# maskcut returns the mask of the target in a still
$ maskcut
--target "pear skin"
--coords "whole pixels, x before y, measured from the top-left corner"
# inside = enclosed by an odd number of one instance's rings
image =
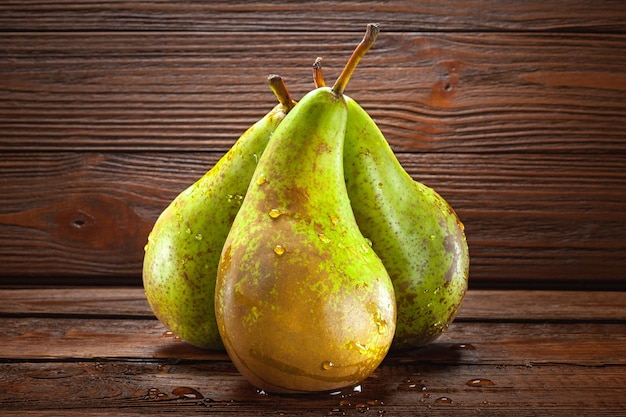
[[[283,96],[280,103],[242,134],[230,150],[204,175],[175,198],[158,218],[148,238],[143,265],[143,281],[146,297],[156,317],[172,332],[186,342],[201,348],[215,350],[224,349],[216,324],[214,306],[215,282],[220,254],[234,218],[239,209],[259,159],[271,135],[293,105],[288,97]]]
[[[424,346],[437,338],[455,318],[467,289],[469,268],[469,253],[463,225],[450,205],[434,190],[414,180],[402,167],[379,128],[358,103],[349,97],[345,97],[348,109],[348,116],[344,152],[344,167],[348,192],[357,222],[363,234],[372,241],[373,249],[383,261],[394,285],[397,304],[397,323],[392,349],[397,350]]]
[[[342,151],[347,112],[344,99],[329,88],[319,88],[305,95],[277,128],[260,160],[243,203],[225,243],[218,271],[216,291],[216,318],[227,352],[238,370],[255,386],[266,391],[293,393],[332,390],[355,384],[368,376],[380,363],[389,349],[395,328],[395,301],[392,284],[384,267],[356,225],[345,186]]]

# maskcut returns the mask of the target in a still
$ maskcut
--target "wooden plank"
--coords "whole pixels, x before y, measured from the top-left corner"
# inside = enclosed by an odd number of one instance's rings
[[[456,321],[525,321],[533,322],[541,320],[553,322],[601,322],[626,321],[626,299],[623,292],[595,291],[553,291],[469,290],[465,297]],[[142,288],[51,288],[49,289],[0,289],[0,316],[63,316],[94,317],[101,316],[125,318],[153,317]]]
[[[37,289],[30,288],[24,289],[0,289],[0,316],[5,315],[33,316],[34,315],[47,316],[61,315],[66,316],[73,315],[87,317],[99,316],[118,317],[150,318],[154,317],[142,288],[108,287],[104,288],[59,288]]]
[[[599,277],[618,284],[624,278],[626,241],[626,157],[622,154],[600,155],[432,154],[397,153],[401,162],[413,177],[434,188],[453,205],[465,225],[471,252],[471,281],[525,280],[529,282],[581,280],[591,284]],[[41,277],[40,283],[74,279],[75,283],[106,282],[114,276],[132,285],[140,284],[143,247],[156,218],[173,198],[215,164],[221,153],[130,153],[17,152],[5,154],[0,161],[2,206],[0,210],[0,260],[4,277],[21,276],[10,283],[19,284],[30,277]]]
[[[597,323],[515,323],[505,322],[485,323],[459,320],[452,323],[447,332],[427,348],[410,353],[388,356],[389,361],[401,363],[416,363],[425,362],[443,364],[492,364],[523,365],[549,363],[562,363],[585,366],[626,365],[626,323],[621,322],[609,324]],[[146,358],[166,360],[173,357],[188,360],[226,360],[225,353],[201,350],[175,339],[160,322],[155,320],[54,318],[40,318],[0,317],[0,325],[6,330],[0,352],[0,360],[80,360],[117,360],[129,358]]]
[[[355,389],[348,388],[338,395],[318,394],[295,396],[261,394],[243,380],[229,363],[221,362],[182,364],[110,362],[65,363],[35,364],[30,363],[0,364],[0,371],[4,376],[0,384],[8,389],[0,390],[0,407],[5,415],[79,415],[118,416],[146,414],[155,415],[218,413],[225,416],[328,415],[429,415],[438,416],[461,415],[533,415],[540,411],[556,415],[596,416],[620,415],[623,411],[623,382],[626,377],[626,368],[586,368],[553,365],[526,367],[488,366],[384,365]],[[482,385],[470,386],[477,379]]]
[[[199,150],[225,151],[242,131],[268,111],[275,101],[264,80],[268,73],[283,74],[296,99],[312,88],[310,65],[316,56],[324,56],[328,80],[334,79],[360,37],[352,33],[245,33],[239,32],[220,34],[218,43],[213,33],[130,33],[126,32],[96,33],[11,33],[0,34],[3,50],[0,60],[0,150]],[[623,153],[626,149],[623,127],[626,116],[624,63],[626,59],[626,39],[625,35],[554,33],[384,33],[351,82],[348,92],[374,116],[394,148],[401,151],[472,152],[548,152]]]
[[[624,18],[626,14],[623,3],[612,1],[596,1],[592,3],[573,0],[532,1],[512,0],[494,2],[450,0],[444,4],[433,0],[416,2],[399,0],[383,2],[373,1],[342,1],[340,7],[333,1],[324,1],[308,4],[270,0],[262,2],[181,2],[145,1],[130,6],[123,1],[101,1],[61,3],[51,1],[25,2],[15,1],[3,1],[0,7],[0,30],[45,30],[62,31],[70,27],[81,30],[115,30],[122,27],[128,30],[205,30],[223,32],[238,30],[282,30],[301,31],[313,28],[326,31],[351,30],[356,26],[372,21],[380,21],[389,30],[399,31],[426,30],[473,30],[546,31],[550,30],[581,31],[625,31]]]
[[[224,354],[204,351],[173,339],[156,320],[142,316],[141,288],[47,289],[0,290],[0,325],[3,329],[3,342],[0,346],[0,408],[3,416],[76,416],[80,415],[117,416],[217,413],[227,416],[246,415],[264,416],[289,415],[451,415],[536,415],[619,416],[626,408],[623,392],[626,375],[626,325],[623,293],[602,292],[470,291],[458,319],[438,341],[421,350],[390,354],[376,371],[358,386],[331,393],[291,396],[262,393],[247,383]]]

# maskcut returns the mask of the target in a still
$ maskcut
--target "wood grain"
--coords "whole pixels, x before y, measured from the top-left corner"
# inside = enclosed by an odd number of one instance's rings
[[[622,292],[580,291],[557,291],[537,290],[533,291],[487,290],[471,290],[466,294],[457,317],[457,321],[498,321],[502,322],[523,320],[536,322],[541,320],[553,322],[626,322],[626,299]],[[0,289],[0,317],[30,317],[51,318],[58,317],[91,318],[145,319],[154,318],[142,288],[113,287],[97,288],[48,288]]]
[[[358,39],[353,33],[298,33],[289,35],[232,33],[220,35],[218,43],[213,34],[199,33],[2,33],[4,52],[0,60],[0,150],[158,150],[225,151],[243,131],[276,103],[264,79],[270,72],[283,75],[296,99],[312,88],[311,65],[316,56],[324,56],[329,80],[335,79]],[[624,63],[626,59],[626,39],[623,35],[591,34],[473,33],[382,34],[375,48],[362,63],[347,90],[374,117],[395,150],[409,152],[548,152],[623,153],[626,149],[622,126],[626,116]]]
[[[505,416],[509,415],[598,416],[618,416],[624,412],[623,382],[626,377],[626,319],[623,293],[610,292],[514,291],[469,291],[458,318],[443,336],[425,349],[390,354],[376,371],[359,385],[335,392],[299,396],[277,395],[260,392],[247,383],[224,354],[204,351],[175,340],[156,320],[150,318],[139,288],[69,288],[50,290],[46,289],[0,290],[0,325],[4,330],[0,353],[0,408],[2,415],[39,416],[115,416],[218,413],[228,416],[380,415],[409,416],[425,414],[437,416],[469,415]]]
[[[342,1],[339,5],[332,1],[320,1],[309,4],[272,0],[261,2],[230,1],[226,2],[190,2],[148,1],[136,2],[131,5],[122,0],[61,3],[52,1],[24,2],[13,0],[0,4],[0,28],[15,30],[65,31],[69,21],[73,29],[99,31],[124,29],[131,30],[177,30],[225,32],[242,30],[287,31],[338,31],[345,30],[360,31],[362,25],[373,21],[380,22],[391,31],[439,30],[444,31],[470,30],[477,31],[624,31],[626,25],[621,18],[626,11],[623,2],[607,0],[597,0],[592,3],[578,0],[558,0],[544,1],[504,0],[495,2],[451,0],[443,3],[433,0],[416,2],[405,0],[381,1]]]
[[[325,1],[309,5],[289,2],[170,2],[166,1],[7,2],[0,2],[0,197],[0,284],[27,285],[37,284],[139,285],[143,243],[157,215],[177,193],[211,167],[245,129],[276,103],[264,80],[269,72],[282,74],[296,99],[312,88],[311,65],[315,57],[322,56],[326,78],[333,81],[362,34],[365,22],[380,21],[383,33],[354,76],[347,90],[375,119],[410,174],[440,192],[458,212],[466,227],[472,257],[471,286],[503,287],[625,289],[625,244],[626,93],[626,3],[613,1],[533,0],[423,2]]]
[[[287,396],[261,394],[245,383],[230,364],[222,362],[179,364],[114,362],[88,362],[53,364],[1,364],[0,369],[10,390],[0,393],[0,403],[5,410],[2,415],[84,415],[107,416],[178,413],[189,415],[212,413],[227,416],[325,415],[350,416],[383,414],[397,416],[423,415],[444,416],[455,415],[466,416],[479,414],[488,416],[525,415],[547,411],[554,416],[617,416],[623,412],[623,381],[626,376],[623,367],[613,368],[610,373],[601,368],[584,368],[561,365],[522,367],[496,366],[450,366],[425,364],[418,367],[407,365],[384,365],[359,386],[360,392],[349,390],[337,395]],[[477,379],[494,383],[481,387],[471,387],[466,384]],[[73,401],[60,402],[60,398],[72,398]],[[213,375],[220,375],[218,382]]]
[[[619,293],[571,293],[555,292],[547,293],[499,291],[469,292],[468,301],[448,330],[435,343],[424,349],[409,353],[390,354],[386,360],[391,363],[435,363],[520,365],[564,362],[562,348],[567,345],[567,363],[581,366],[609,366],[626,364],[626,325],[624,300]],[[3,336],[2,360],[30,360],[65,361],[71,358],[82,360],[116,360],[147,357],[156,360],[174,356],[180,360],[227,360],[223,353],[198,349],[176,339],[161,323],[154,319],[145,303],[139,310],[136,302],[141,293],[140,289],[77,290],[70,292],[40,290],[40,298],[53,306],[45,313],[29,308],[34,291],[0,290],[0,297],[11,301],[0,312],[0,327],[10,329]],[[99,306],[110,301],[117,314],[103,313]],[[563,304],[570,314],[557,313]],[[530,313],[535,310],[543,313]]]
[[[413,177],[434,188],[452,204],[465,224],[472,257],[471,278],[477,281],[520,280],[553,280],[565,282],[602,278],[615,283],[623,279],[626,221],[626,158],[621,155],[586,156],[571,154],[561,156],[543,155],[422,154],[398,153],[400,161]],[[61,277],[74,276],[79,283],[112,282],[100,277],[117,277],[138,284],[147,236],[158,215],[175,196],[198,178],[221,157],[221,153],[130,153],[18,152],[5,154],[0,163],[6,181],[0,182],[3,204],[0,208],[0,259],[5,277],[28,275],[50,283]],[[17,285],[21,282],[20,278],[10,280]]]

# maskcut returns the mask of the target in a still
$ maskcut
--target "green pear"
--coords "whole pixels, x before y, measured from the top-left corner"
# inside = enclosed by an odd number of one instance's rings
[[[280,103],[242,134],[230,150],[202,177],[177,196],[159,216],[148,238],[143,265],[143,282],[147,299],[156,317],[172,332],[186,342],[205,349],[223,350],[215,318],[214,305],[215,282],[220,254],[234,218],[242,202],[257,163],[272,133],[295,103],[291,99],[280,77],[270,75],[269,82]]]
[[[346,97],[348,109],[348,118],[344,151],[344,165],[348,192],[357,222],[363,234],[371,240],[373,249],[383,261],[394,285],[397,304],[397,316],[396,331],[392,348],[399,349],[424,346],[437,338],[455,318],[467,289],[469,265],[469,253],[463,226],[452,207],[434,190],[414,180],[402,167],[382,134],[372,119],[355,101]]]
[[[395,301],[392,284],[383,265],[359,230],[352,212],[343,174],[343,144],[347,113],[343,90],[357,63],[373,42],[378,32],[378,25],[369,25],[365,37],[355,51],[333,88],[318,88],[306,94],[276,129],[260,159],[246,196],[225,243],[218,270],[216,289],[216,316],[220,333],[229,356],[239,371],[255,386],[268,392],[296,393],[332,390],[358,383],[376,369],[389,349],[395,329]]]
[[[467,289],[469,268],[469,252],[463,225],[452,207],[434,190],[414,180],[402,167],[381,131],[372,119],[356,101],[344,95],[348,109],[348,116],[344,148],[344,169],[347,188],[357,223],[363,234],[371,240],[373,249],[382,260],[394,285],[397,307],[396,329],[392,349],[397,350],[423,346],[433,341],[444,332],[457,314]],[[320,57],[313,64],[313,77],[316,87],[324,86]]]

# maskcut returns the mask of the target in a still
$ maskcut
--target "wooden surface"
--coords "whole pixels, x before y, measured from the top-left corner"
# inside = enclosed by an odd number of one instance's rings
[[[417,415],[440,416],[617,416],[626,414],[626,299],[620,292],[501,291],[469,291],[457,320],[438,340],[424,349],[389,355],[375,373],[356,387],[348,387],[340,392],[293,396],[260,393],[246,382],[224,354],[199,350],[175,339],[151,314],[141,288],[72,288],[68,289],[0,289],[0,323],[3,333],[0,349],[0,414],[4,416],[77,416],[190,415],[212,413],[227,416],[413,416]]]
[[[48,2],[0,1],[0,265],[0,283],[23,285],[72,284],[92,285],[139,284],[143,249],[150,226],[171,199],[210,168],[248,126],[268,111],[275,101],[264,81],[269,72],[283,75],[296,99],[312,88],[310,65],[316,56],[323,56],[327,79],[335,79],[368,22],[380,21],[382,29],[378,42],[359,67],[346,91],[374,116],[409,174],[440,192],[458,212],[465,225],[472,257],[470,285],[476,287],[583,288],[626,289],[626,75],[626,3],[621,1],[361,1],[300,3],[280,1],[248,2],[155,2]]]

